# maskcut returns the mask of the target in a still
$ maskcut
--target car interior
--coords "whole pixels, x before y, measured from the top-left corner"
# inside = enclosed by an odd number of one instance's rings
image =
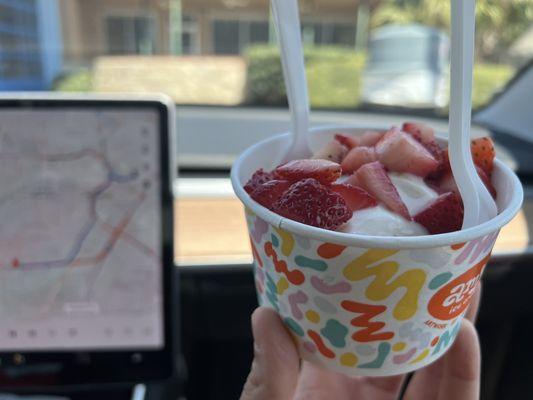
[[[257,251],[246,224],[250,213],[232,188],[231,168],[242,153],[255,144],[291,130],[291,118],[275,22],[269,0],[0,0],[0,320],[0,399],[67,399],[200,400],[239,399],[255,356],[250,317],[262,298],[256,281]],[[450,101],[450,0],[290,0],[298,5],[310,110],[310,127],[334,127],[341,133],[350,129],[386,130],[412,120],[432,127],[439,138],[448,138]],[[533,297],[531,293],[533,242],[528,233],[533,228],[533,2],[476,0],[471,138],[490,137],[495,143],[496,157],[519,177],[525,197],[519,212],[501,229],[481,279],[481,303],[475,324],[481,348],[480,399],[532,399]]]

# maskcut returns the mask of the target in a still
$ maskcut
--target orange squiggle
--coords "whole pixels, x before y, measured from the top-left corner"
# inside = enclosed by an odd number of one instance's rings
[[[251,237],[250,238],[250,242],[253,255],[259,266],[260,267],[262,268],[263,266],[263,262],[257,250]]]
[[[356,327],[364,328],[354,333],[352,337],[355,341],[362,342],[366,342],[386,340],[392,339],[394,336],[394,332],[378,332],[387,325],[383,322],[373,322],[370,320],[386,311],[387,307],[383,305],[374,305],[345,300],[341,302],[341,306],[348,311],[363,314],[351,320],[351,324]]]
[[[273,247],[271,242],[266,242],[264,246],[265,253],[267,256],[272,258],[275,268],[276,272],[283,273],[287,277],[288,281],[295,285],[299,285],[303,283],[305,279],[305,277],[301,271],[297,270],[289,270],[285,261],[279,259],[277,253]]]
[[[312,330],[308,330],[307,332],[309,337],[312,339],[321,354],[330,359],[335,358],[335,354],[332,350],[327,347],[322,339],[318,333]]]

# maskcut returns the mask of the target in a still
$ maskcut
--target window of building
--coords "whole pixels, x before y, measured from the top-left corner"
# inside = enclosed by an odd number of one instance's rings
[[[306,44],[323,45],[337,45],[351,47],[355,46],[355,41],[356,29],[355,24],[332,22],[307,22],[303,21],[302,26],[303,38]]]
[[[23,86],[24,80],[29,81],[40,78],[41,71],[40,60],[39,34],[36,19],[35,1],[26,1],[25,3],[13,4],[0,4],[0,23],[1,27],[0,36],[0,48],[2,51],[2,56],[0,60],[0,75],[7,81],[0,84],[1,88],[9,88],[9,81],[18,82]]]
[[[182,50],[183,54],[196,54],[200,53],[200,45],[198,24],[196,18],[193,16],[188,15],[184,15],[182,19]]]
[[[215,54],[241,54],[249,45],[259,43],[267,43],[269,40],[269,25],[268,21],[246,20],[215,20],[213,23],[213,46]]]
[[[106,18],[107,35],[108,53],[113,55],[128,54],[153,54],[155,49],[155,23],[153,18],[149,16],[110,16]]]

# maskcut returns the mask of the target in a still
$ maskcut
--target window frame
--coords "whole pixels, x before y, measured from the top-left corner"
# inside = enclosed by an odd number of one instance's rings
[[[209,44],[210,48],[206,49],[208,53],[218,56],[228,55],[229,56],[236,55],[234,56],[242,55],[242,53],[250,43],[244,44],[241,36],[242,32],[242,23],[247,23],[248,25],[247,34],[249,39],[250,33],[249,24],[253,22],[266,22],[269,27],[271,24],[270,13],[265,14],[258,11],[250,11],[241,13],[237,16],[233,13],[229,11],[215,11],[207,13],[206,20],[209,27],[209,33],[212,39]],[[237,22],[239,25],[238,29],[239,41],[238,45],[239,53],[235,54],[221,54],[215,52],[215,42],[216,38],[215,36],[214,25],[216,21],[231,22]],[[269,40],[265,43],[270,43],[271,38],[269,34]]]
[[[152,56],[161,53],[160,42],[158,33],[161,27],[157,13],[153,10],[132,10],[123,8],[109,10],[103,13],[102,22],[104,33],[103,38],[105,47],[106,55],[110,56],[133,55],[137,55],[141,56],[144,55]],[[109,42],[108,21],[111,18],[130,18],[134,19],[139,18],[145,18],[152,21],[153,25],[153,46],[151,54],[135,53],[129,53],[115,54],[111,53]]]

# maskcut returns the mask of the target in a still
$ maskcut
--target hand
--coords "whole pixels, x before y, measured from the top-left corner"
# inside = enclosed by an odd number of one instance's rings
[[[352,377],[322,369],[305,361],[300,364],[298,352],[291,336],[276,313],[272,310],[258,307],[252,315],[252,328],[254,336],[254,360],[241,396],[241,400],[346,400],[350,399],[363,400],[393,400],[398,398],[406,375],[380,378],[364,377]],[[432,364],[416,372],[409,383],[403,399],[408,400],[474,400],[479,398],[480,372],[480,350],[477,334],[473,324],[479,303],[480,289],[478,288],[454,343],[447,353]]]

